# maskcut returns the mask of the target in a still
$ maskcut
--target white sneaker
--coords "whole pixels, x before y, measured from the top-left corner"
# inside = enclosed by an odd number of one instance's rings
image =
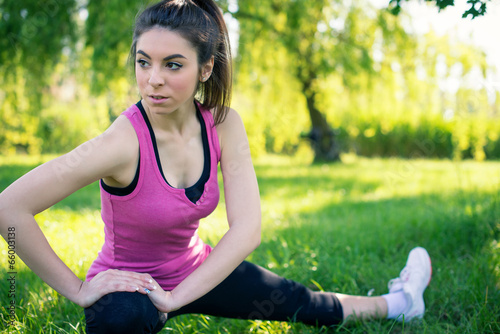
[[[425,310],[425,306],[423,298],[423,294],[431,279],[432,271],[431,260],[427,251],[421,247],[416,247],[410,251],[406,265],[400,273],[400,277],[390,280],[388,285],[390,293],[396,292],[402,290],[407,298],[407,305],[406,310],[396,319],[399,321],[409,321],[415,318],[422,318]]]

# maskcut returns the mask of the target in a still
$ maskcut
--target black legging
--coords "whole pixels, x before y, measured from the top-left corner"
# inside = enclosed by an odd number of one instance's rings
[[[302,322],[306,324],[318,326],[339,324],[343,318],[343,311],[340,303],[334,293],[314,292],[299,283],[281,277],[265,269],[245,261],[218,286],[201,298],[167,315],[169,319],[182,314],[198,313],[229,318]],[[157,333],[162,329],[167,320],[165,316],[155,308],[148,296],[139,293],[121,292],[116,292],[104,296],[92,306],[85,309],[87,328],[87,334],[102,333]]]

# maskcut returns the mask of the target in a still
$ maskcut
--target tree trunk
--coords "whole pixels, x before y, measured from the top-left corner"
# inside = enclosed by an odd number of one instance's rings
[[[307,136],[314,151],[314,163],[323,162],[333,162],[340,161],[340,151],[335,136],[335,134],[327,122],[326,118],[316,107],[316,94],[312,88],[311,90],[311,80],[303,84],[307,105],[311,121],[312,127],[310,132]]]

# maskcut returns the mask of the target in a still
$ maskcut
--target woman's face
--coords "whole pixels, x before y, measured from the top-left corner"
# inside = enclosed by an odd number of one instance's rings
[[[197,84],[201,79],[200,68],[198,64],[196,51],[187,40],[177,33],[161,28],[154,28],[140,35],[136,47],[135,65],[136,81],[146,109],[153,113],[168,114],[177,111],[189,110],[186,108],[193,108],[193,100]]]

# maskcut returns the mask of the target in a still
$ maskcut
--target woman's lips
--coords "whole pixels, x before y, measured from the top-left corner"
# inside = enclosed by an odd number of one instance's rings
[[[165,102],[168,98],[163,96],[155,95],[150,95],[149,98],[151,102],[156,103],[161,103]]]

